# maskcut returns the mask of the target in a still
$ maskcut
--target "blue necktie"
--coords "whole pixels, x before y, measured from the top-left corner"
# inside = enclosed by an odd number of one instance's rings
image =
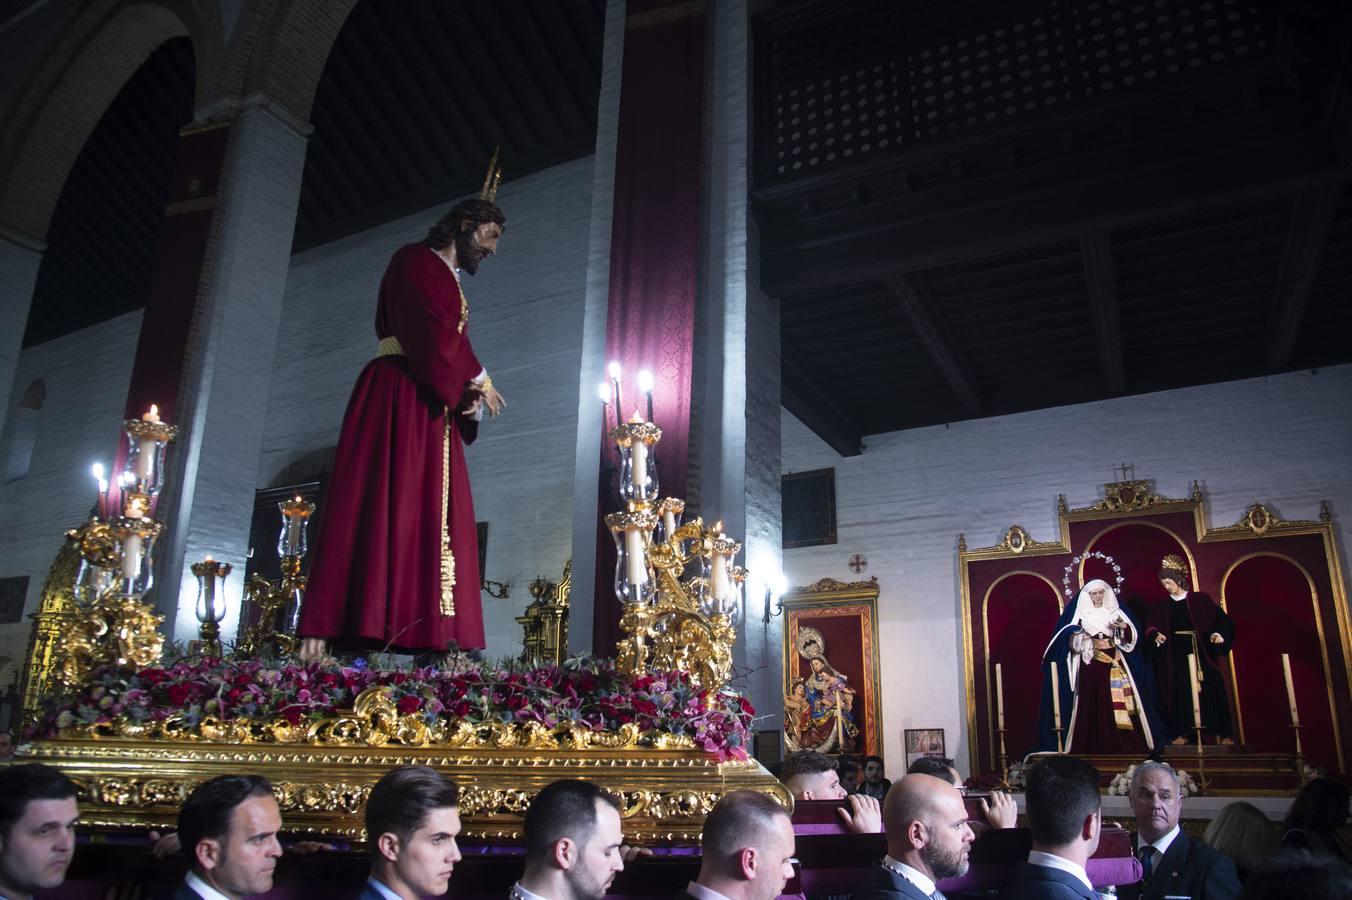
[[[1156,849],[1153,845],[1147,844],[1140,848],[1138,855],[1143,868],[1142,883],[1150,881],[1153,870],[1154,856]]]

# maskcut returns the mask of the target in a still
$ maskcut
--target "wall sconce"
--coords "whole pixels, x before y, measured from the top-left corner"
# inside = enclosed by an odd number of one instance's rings
[[[763,624],[769,625],[772,617],[781,615],[783,611],[783,604],[782,597],[788,590],[788,583],[785,575],[781,573],[767,580],[765,588]]]

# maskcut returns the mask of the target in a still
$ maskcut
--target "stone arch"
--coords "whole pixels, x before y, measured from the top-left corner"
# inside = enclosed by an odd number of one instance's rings
[[[288,113],[294,125],[304,127],[308,122],[317,87],[327,59],[341,29],[358,0],[249,0],[232,32],[227,67],[219,87],[217,100],[243,99],[260,93]]]
[[[0,194],[0,227],[38,242],[45,240],[51,217],[68,174],[84,144],[114,97],[153,51],[171,37],[189,36],[197,62],[197,95],[199,104],[220,65],[223,43],[221,17],[216,0],[199,3],[188,0],[164,0],[127,4],[112,0],[96,0],[76,18],[31,77],[0,129],[0,170],[9,174]]]

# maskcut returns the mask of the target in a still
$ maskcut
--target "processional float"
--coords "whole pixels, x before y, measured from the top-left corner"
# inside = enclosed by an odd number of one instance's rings
[[[525,809],[537,790],[559,778],[589,778],[617,796],[630,840],[697,839],[704,816],[727,790],[765,791],[791,806],[791,795],[748,754],[752,708],[729,684],[746,572],[734,564],[741,545],[698,518],[683,523],[684,501],[660,496],[654,453],[662,429],[640,415],[621,423],[616,380],[616,424],[608,433],[619,454],[620,511],[605,517],[618,551],[614,589],[624,608],[616,660],[570,659],[562,665],[487,667],[452,653],[440,667],[386,671],[365,663],[300,666],[294,659],[294,627],[305,586],[301,566],[313,504],[299,498],[280,503],[282,580],[251,577],[245,592],[259,616],[228,649],[219,641],[229,564],[208,558],[194,565],[202,640],[184,657],[166,661],[162,617],[143,599],[153,582],[153,550],[164,525],[152,517],[164,481],[165,448],[178,434],[153,411],[126,423],[127,461],[120,479],[121,515],[111,515],[105,483],[99,513],[71,532],[48,577],[33,633],[24,708],[30,724],[15,759],[57,765],[79,784],[82,823],[107,828],[171,826],[192,787],[216,775],[249,771],[272,781],[288,832],[364,838],[360,815],[369,789],[391,766],[433,765],[461,784],[460,814],[470,836],[510,838],[518,834]]]

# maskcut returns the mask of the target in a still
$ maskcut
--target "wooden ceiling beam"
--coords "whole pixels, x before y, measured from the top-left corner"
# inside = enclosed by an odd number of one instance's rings
[[[1274,371],[1282,371],[1291,365],[1302,322],[1316,279],[1330,229],[1337,212],[1341,191],[1327,188],[1311,188],[1298,193],[1293,204],[1283,247],[1269,320],[1268,367]]]
[[[886,278],[885,283],[897,301],[899,308],[930,354],[947,384],[967,414],[974,415],[981,413],[984,405],[977,389],[974,376],[934,307],[926,288],[917,275],[907,274]]]
[[[501,142],[509,147],[528,148],[546,140],[545,136],[540,134],[522,113],[524,102],[518,91],[519,85],[513,78],[514,71],[511,67],[505,71],[489,51],[485,38],[475,23],[472,13],[478,4],[471,3],[454,5],[434,3],[427,6],[441,21],[440,34],[453,37],[456,43],[452,51],[445,55],[461,68],[463,77],[448,79],[447,84],[458,83],[472,86],[465,94],[487,94],[503,128]],[[518,61],[516,66],[527,66],[526,62]]]
[[[782,402],[784,407],[837,453],[843,457],[859,456],[863,451],[862,430],[852,417],[821,386],[821,377],[805,372],[801,361],[808,357],[785,336],[782,340]]]
[[[326,66],[348,101],[350,111],[355,114],[343,137],[365,149],[367,159],[374,166],[364,174],[376,187],[380,196],[411,189],[416,183],[414,172],[422,166],[421,155],[426,151],[421,142],[412,141],[407,134],[408,125],[402,121],[396,125],[381,103],[371,94],[365,78],[355,69],[355,61],[340,45],[328,58]],[[400,134],[397,149],[388,144],[389,136]]]
[[[1111,394],[1123,394],[1126,388],[1118,290],[1110,233],[1105,230],[1097,230],[1080,236],[1080,247],[1099,357],[1103,367],[1106,384]]]

